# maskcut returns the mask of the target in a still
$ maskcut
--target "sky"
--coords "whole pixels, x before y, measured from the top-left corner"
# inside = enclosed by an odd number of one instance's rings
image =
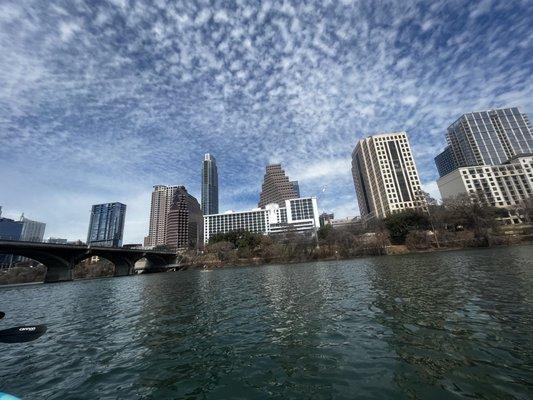
[[[533,109],[533,4],[532,0],[432,1],[209,1],[77,0],[59,1],[4,0],[0,2],[0,204],[6,217],[24,216],[47,223],[46,236],[86,240],[91,204],[119,201],[127,205],[124,243],[141,243],[148,230],[151,189],[156,184],[183,185],[199,199],[203,153],[212,153],[218,161],[221,210],[243,210],[256,207],[266,164],[281,161],[291,180],[299,180],[302,195],[317,196],[320,210],[335,212],[336,217],[359,215],[351,172],[351,153],[358,139],[377,133],[407,131],[424,189],[438,198],[434,157],[445,147],[445,129],[463,113],[499,107],[518,106],[531,117]]]

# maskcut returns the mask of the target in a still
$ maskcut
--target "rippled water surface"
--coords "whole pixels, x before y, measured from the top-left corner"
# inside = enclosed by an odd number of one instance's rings
[[[23,344],[0,344],[0,389],[28,399],[73,399],[280,398],[327,398],[533,399],[533,247],[519,247],[361,259],[346,261],[180,272],[54,284],[0,288],[0,309],[6,312],[1,328],[27,323],[46,323],[49,331],[39,341]]]

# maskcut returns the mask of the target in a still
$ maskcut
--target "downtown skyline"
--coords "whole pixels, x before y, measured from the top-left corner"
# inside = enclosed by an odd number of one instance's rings
[[[530,24],[525,2],[455,2],[428,6],[418,2],[390,5],[377,3],[373,12],[362,4],[321,6],[319,2],[303,7],[287,2],[266,2],[264,7],[245,6],[232,8],[195,6],[181,10],[179,6],[140,8],[127,8],[128,1],[88,6],[11,1],[3,3],[0,18],[0,80],[9,84],[0,88],[0,202],[8,218],[25,211],[30,218],[47,222],[47,235],[80,239],[86,235],[89,206],[115,200],[128,205],[124,242],[141,242],[148,229],[151,187],[158,184],[184,185],[195,198],[201,199],[199,173],[204,152],[215,154],[219,170],[220,210],[247,210],[257,205],[265,165],[280,161],[290,178],[299,181],[303,197],[319,195],[319,209],[334,212],[337,218],[359,214],[350,168],[350,155],[357,141],[372,134],[405,130],[409,136],[424,191],[438,197],[436,181],[438,174],[432,159],[445,147],[445,129],[464,113],[502,107],[520,107],[525,114],[533,114]]]

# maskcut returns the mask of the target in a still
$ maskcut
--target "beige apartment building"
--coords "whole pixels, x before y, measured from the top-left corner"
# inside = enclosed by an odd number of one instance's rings
[[[155,185],[152,194],[149,227],[149,234],[144,240],[144,246],[151,247],[166,244],[167,215],[172,205],[174,197],[178,190],[179,186],[175,186]]]
[[[498,165],[485,165],[465,167],[461,167],[441,177],[437,182],[442,199],[452,198],[462,195],[466,195],[484,204],[507,209],[510,216],[505,221],[512,224],[524,222],[525,214],[521,211],[526,207],[526,203],[533,198],[533,156],[516,156],[506,162]]]
[[[427,205],[421,190],[420,180],[406,132],[396,132],[394,133],[376,134],[359,141],[352,153],[352,173],[361,216],[365,222],[373,218],[384,218],[392,213],[407,209],[425,209]]]

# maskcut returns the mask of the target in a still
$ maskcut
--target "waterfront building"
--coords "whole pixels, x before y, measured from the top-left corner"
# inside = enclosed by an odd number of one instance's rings
[[[239,212],[230,211],[222,214],[208,215],[204,215],[204,237],[205,243],[209,242],[210,237],[219,233],[225,233],[242,230],[265,235],[278,234],[285,234],[291,232],[306,234],[315,234],[316,230],[319,225],[319,219],[317,202],[316,197],[305,197],[285,200],[282,208],[278,203],[272,203],[268,204],[263,208],[257,208],[249,211]]]
[[[449,148],[445,149],[435,160],[441,177],[450,172],[450,166],[454,168],[470,166],[499,165],[516,156],[533,153],[533,133],[527,115],[522,113],[517,106],[513,108],[495,109],[465,114],[448,127],[446,137]]]
[[[175,186],[155,185],[153,189],[151,200],[151,205],[149,227],[149,234],[144,240],[144,247],[152,247],[164,245],[166,242],[166,238],[167,216],[179,186]]]
[[[419,177],[413,157],[407,135],[404,131],[394,133],[376,134],[359,141],[352,153],[352,173],[361,216],[365,221],[372,218],[384,218],[391,214],[402,210],[416,208],[425,209],[426,205],[421,189]]]
[[[121,247],[123,238],[124,225],[126,210],[126,205],[118,202],[109,203],[94,205],[92,206],[88,233],[87,242],[88,245],[98,246]]]
[[[523,222],[524,215],[522,211],[527,201],[533,197],[533,155],[514,157],[504,163],[497,165],[488,165],[461,167],[442,177],[437,181],[438,187],[443,200],[456,197],[460,195],[467,195],[472,200],[496,207],[508,209],[509,217],[505,222],[514,223]]]
[[[171,249],[175,251],[190,248],[197,248],[201,246],[203,242],[203,216],[201,208],[196,198],[189,194],[184,186],[178,186],[171,206],[167,218],[165,240],[165,244]]]
[[[286,175],[280,164],[272,164],[267,166],[260,196],[258,207],[263,208],[268,204],[276,203],[282,208],[285,204],[285,200],[299,198],[299,186],[297,181],[290,181]]]
[[[21,236],[20,240],[24,241],[35,242],[43,242],[46,225],[45,223],[34,221],[24,217],[22,214],[20,221],[23,224]]]
[[[205,154],[204,157],[202,172],[201,204],[201,210],[204,215],[211,214],[217,214],[219,210],[218,181],[218,171],[215,157],[210,154]]]
[[[334,218],[334,213],[329,213],[323,212],[319,217],[319,221],[320,227],[322,227],[328,224],[330,224],[331,220],[335,219]]]

